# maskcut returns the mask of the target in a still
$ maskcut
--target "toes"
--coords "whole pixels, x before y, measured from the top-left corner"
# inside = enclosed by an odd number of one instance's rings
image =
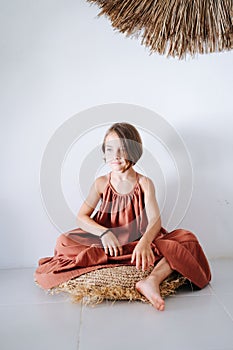
[[[159,294],[159,288],[156,287],[158,286],[153,287],[153,291],[150,285],[149,288],[145,281],[144,282],[140,281],[138,281],[135,286],[138,292],[139,292],[144,295],[157,310],[162,311],[165,309],[165,303],[164,301]]]
[[[159,303],[159,311],[163,311],[165,307],[165,305],[164,301],[163,301]]]
[[[165,307],[165,305],[164,304],[160,304],[159,308],[157,309],[160,311],[164,311]]]
[[[154,306],[155,306],[157,310],[162,311],[165,309],[165,304],[163,299],[160,300],[160,297],[159,299],[155,299]]]

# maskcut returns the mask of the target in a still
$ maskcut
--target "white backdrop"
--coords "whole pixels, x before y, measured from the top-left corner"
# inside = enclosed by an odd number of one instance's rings
[[[41,198],[40,187],[40,171],[42,158],[48,142],[59,127],[77,113],[93,106],[112,103],[127,103],[146,107],[162,116],[177,132],[184,140],[192,160],[194,176],[194,186],[192,198],[189,208],[180,226],[195,232],[202,244],[209,258],[223,256],[233,256],[233,229],[232,216],[233,188],[231,183],[233,176],[232,152],[233,148],[232,96],[233,76],[233,52],[207,55],[181,61],[157,55],[149,55],[147,49],[141,46],[139,41],[128,39],[114,31],[106,18],[97,19],[98,7],[88,5],[84,0],[41,0],[1,1],[0,21],[1,101],[0,106],[1,114],[1,226],[0,267],[23,267],[36,266],[38,258],[46,256],[52,256],[56,238],[60,233],[59,229],[53,224],[47,214]],[[78,208],[81,203],[78,197],[74,207]],[[72,228],[67,223],[67,230]]]

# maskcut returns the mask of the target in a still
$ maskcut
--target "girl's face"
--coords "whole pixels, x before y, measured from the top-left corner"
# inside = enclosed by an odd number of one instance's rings
[[[127,156],[124,149],[122,143],[121,145],[121,140],[118,135],[114,132],[109,134],[106,138],[105,143],[105,154],[106,162],[113,170],[118,171],[122,171],[126,165],[126,162],[125,157],[128,157]]]

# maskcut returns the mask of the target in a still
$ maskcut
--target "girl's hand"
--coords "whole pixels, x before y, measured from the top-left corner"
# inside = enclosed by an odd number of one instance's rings
[[[115,235],[110,231],[109,230],[101,239],[101,241],[104,248],[105,253],[107,254],[109,253],[111,257],[112,256],[122,255],[123,253],[123,249]]]
[[[151,244],[146,241],[141,239],[137,244],[135,247],[133,252],[132,255],[131,263],[134,263],[132,262],[136,261],[136,268],[139,269],[141,265],[142,267],[142,271],[143,271],[147,270],[150,266],[154,266],[155,259],[151,246]]]

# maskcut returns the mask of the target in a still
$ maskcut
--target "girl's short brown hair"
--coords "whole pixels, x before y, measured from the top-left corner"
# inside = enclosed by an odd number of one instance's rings
[[[126,165],[122,172],[124,172],[132,166],[135,165],[142,155],[143,150],[142,145],[142,141],[139,133],[136,128],[132,125],[128,123],[124,122],[120,123],[114,123],[107,131],[104,138],[102,145],[102,150],[104,154],[105,152],[105,144],[107,136],[111,133],[116,133],[120,139],[124,150],[125,150],[125,155]]]

